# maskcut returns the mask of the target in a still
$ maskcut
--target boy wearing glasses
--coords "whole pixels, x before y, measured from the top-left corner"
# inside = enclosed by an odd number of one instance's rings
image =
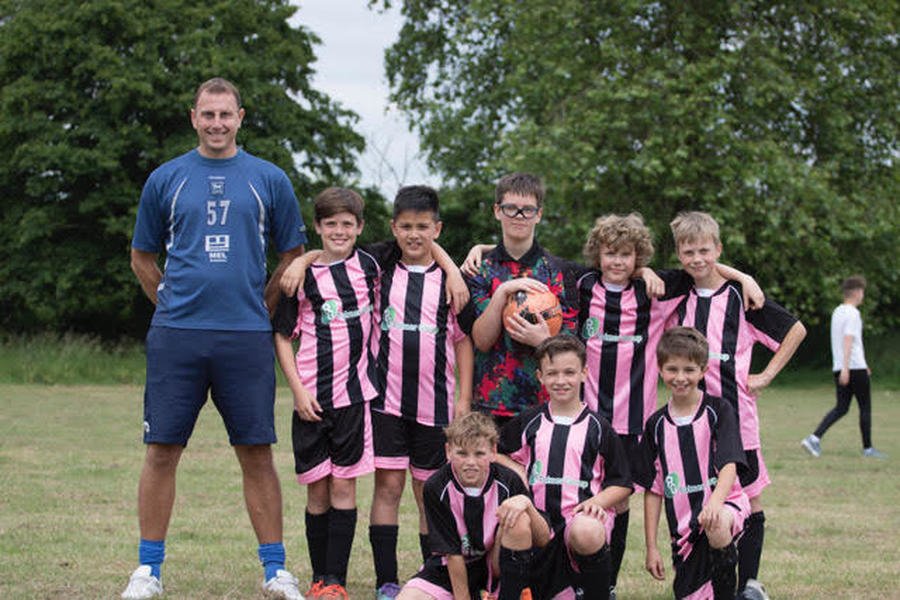
[[[502,241],[495,248],[485,254],[478,271],[468,282],[477,317],[472,329],[472,338],[475,345],[475,376],[473,390],[473,408],[493,416],[499,426],[529,407],[547,400],[535,373],[538,366],[533,353],[535,347],[550,336],[547,325],[541,320],[533,324],[516,314],[504,328],[502,312],[510,295],[528,289],[549,290],[559,297],[563,312],[564,331],[575,332],[577,312],[575,308],[578,276],[583,269],[576,264],[549,254],[535,239],[535,227],[541,221],[544,186],[538,177],[525,173],[512,173],[501,178],[496,187],[493,215],[501,223]]]

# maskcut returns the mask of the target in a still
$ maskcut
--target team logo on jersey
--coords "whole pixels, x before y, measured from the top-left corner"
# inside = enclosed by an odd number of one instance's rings
[[[588,340],[594,337],[598,337],[604,342],[616,343],[621,342],[628,342],[636,344],[641,344],[644,339],[644,335],[619,335],[600,332],[600,322],[598,318],[594,317],[590,317],[586,319],[582,328],[582,335],[583,339]]]
[[[713,489],[717,482],[717,477],[712,477],[704,483],[689,485],[681,485],[681,478],[677,472],[669,472],[664,479],[665,495],[668,498],[672,498],[678,494],[689,494],[702,492],[706,489]]]
[[[599,330],[599,320],[595,317],[590,317],[585,320],[582,330],[582,337],[585,339],[589,339],[595,336]]]
[[[221,196],[225,194],[225,177],[209,177],[208,180],[209,190],[209,194],[213,196]]]
[[[541,460],[535,460],[532,466],[529,476],[529,484],[532,486],[537,483],[542,483],[546,485],[573,486],[583,489],[587,488],[590,482],[569,477],[559,477],[547,476],[543,474],[544,466]]]
[[[230,247],[230,236],[227,234],[218,234],[214,235],[205,235],[205,248],[210,262],[216,262],[223,263],[227,262],[228,254]]]
[[[437,334],[439,330],[436,326],[427,324],[409,324],[397,320],[397,310],[393,307],[388,306],[383,312],[380,326],[383,331],[387,331],[392,328],[399,329],[403,331],[418,331],[433,334]]]
[[[331,299],[324,302],[320,308],[321,318],[321,323],[326,326],[336,319],[345,320],[353,318],[357,318],[374,310],[371,305],[364,306],[357,310],[345,311],[340,310],[341,305],[339,301]]]
[[[461,551],[462,555],[467,556],[473,556],[475,553],[470,540],[468,534],[463,534],[461,537]]]

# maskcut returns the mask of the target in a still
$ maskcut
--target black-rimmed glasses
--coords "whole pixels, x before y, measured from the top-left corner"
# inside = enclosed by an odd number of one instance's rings
[[[520,207],[514,204],[503,203],[498,205],[502,214],[509,218],[514,218],[521,215],[524,219],[531,219],[535,217],[540,209],[539,207],[529,205]]]

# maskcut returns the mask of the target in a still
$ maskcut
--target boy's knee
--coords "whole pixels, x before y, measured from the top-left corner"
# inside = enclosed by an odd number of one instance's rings
[[[606,543],[606,528],[599,520],[581,515],[576,515],[570,523],[568,541],[570,548],[574,553],[582,555],[591,555],[599,551]]]
[[[731,544],[733,538],[732,531],[734,516],[733,512],[727,508],[723,508],[720,514],[716,527],[712,528],[706,532],[710,547],[714,549],[721,549]]]
[[[385,505],[398,506],[401,500],[404,488],[404,479],[401,472],[400,478],[390,476],[377,478],[374,490],[375,501]]]
[[[518,516],[514,525],[510,528],[503,528],[501,536],[501,547],[517,550],[523,550],[532,546],[532,532],[531,519],[528,514],[523,513]]]

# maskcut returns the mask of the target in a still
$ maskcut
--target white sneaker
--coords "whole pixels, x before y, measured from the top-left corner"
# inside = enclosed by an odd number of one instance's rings
[[[763,585],[758,581],[754,579],[748,579],[745,585],[745,587],[742,593],[739,597],[743,600],[769,600],[769,597]]]
[[[141,565],[131,575],[127,586],[121,597],[126,600],[145,600],[163,595],[163,588],[159,579],[151,574],[151,567],[147,565]]]
[[[276,570],[276,576],[264,582],[262,586],[264,594],[267,598],[283,600],[305,600],[299,589],[299,580],[289,572],[282,569]]]
[[[814,435],[809,435],[801,441],[801,445],[814,457],[819,457],[821,453],[821,448],[820,441],[812,436]]]

